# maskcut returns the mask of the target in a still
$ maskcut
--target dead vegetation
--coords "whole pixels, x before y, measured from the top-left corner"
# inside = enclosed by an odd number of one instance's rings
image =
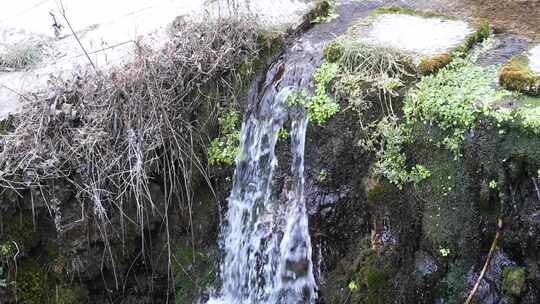
[[[12,71],[24,69],[29,68],[37,64],[41,60],[42,54],[42,45],[39,43],[25,42],[12,45],[5,46],[3,51],[0,54],[0,71]]]
[[[0,187],[22,193],[30,189],[39,194],[50,204],[55,197],[53,184],[68,184],[76,193],[76,198],[86,212],[85,216],[105,226],[111,225],[108,219],[112,213],[127,217],[123,210],[127,208],[136,208],[137,217],[124,219],[137,224],[144,241],[145,221],[149,213],[159,213],[166,223],[168,211],[173,202],[191,214],[193,183],[201,180],[209,182],[206,165],[205,147],[208,143],[208,130],[218,108],[232,108],[236,99],[235,81],[238,77],[237,68],[250,62],[259,52],[257,45],[258,28],[253,20],[236,18],[197,22],[178,22],[174,24],[172,40],[158,52],[141,42],[137,44],[134,62],[114,69],[108,75],[97,75],[91,70],[70,80],[51,79],[49,92],[35,96],[35,101],[27,105],[23,111],[10,119],[10,132],[0,133]],[[164,186],[165,207],[157,209],[149,188],[149,181],[157,176]],[[106,240],[107,229],[99,228]],[[168,251],[171,264],[171,250],[169,245]],[[118,231],[125,231],[119,227],[113,227]],[[114,259],[109,246],[108,253]]]

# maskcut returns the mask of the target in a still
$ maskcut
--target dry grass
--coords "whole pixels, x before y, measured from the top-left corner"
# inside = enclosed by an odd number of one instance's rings
[[[235,69],[258,55],[256,22],[236,18],[192,23],[180,22],[174,25],[172,40],[161,50],[155,51],[139,42],[136,50],[136,59],[131,63],[115,69],[108,75],[95,75],[90,71],[71,80],[51,79],[50,93],[40,95],[12,120],[13,131],[0,135],[0,187],[21,192],[30,188],[37,189],[47,197],[55,198],[51,183],[69,183],[76,192],[76,198],[88,213],[84,215],[103,225],[110,224],[108,217],[112,213],[125,215],[123,208],[137,208],[137,218],[128,220],[137,223],[144,241],[145,221],[149,213],[156,213],[156,208],[148,187],[150,179],[157,177],[163,182],[166,207],[158,211],[166,224],[169,206],[174,202],[191,213],[193,180],[201,176],[208,181],[204,149],[208,141],[203,120],[198,116],[203,108],[210,114],[223,103],[234,101]],[[107,229],[99,228],[107,245]],[[108,253],[113,257],[109,246]]]
[[[42,53],[41,46],[38,44],[27,42],[29,43],[21,43],[13,45],[6,46],[4,51],[0,55],[0,71],[10,71],[23,69],[31,67],[38,63],[41,59]]]

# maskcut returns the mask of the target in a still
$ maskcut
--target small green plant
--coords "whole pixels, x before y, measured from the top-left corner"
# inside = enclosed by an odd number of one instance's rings
[[[309,95],[307,91],[308,90],[303,89],[301,90],[296,90],[291,92],[288,96],[286,100],[286,104],[289,106],[302,105],[306,106],[307,102],[309,99]]]
[[[327,171],[325,169],[321,169],[319,172],[319,180],[321,181],[325,181],[328,175]]]
[[[350,291],[354,291],[354,290],[358,289],[358,287],[355,281],[353,279],[348,285],[348,287]]]
[[[316,84],[315,94],[311,98],[306,90],[300,90],[291,92],[286,100],[286,104],[290,106],[299,105],[303,105],[307,110],[308,114],[308,118],[312,121],[316,122],[319,126],[323,124],[330,118],[338,112],[340,108],[336,100],[327,94],[327,91],[330,84],[337,76],[340,67],[334,63],[329,63],[325,62],[315,72],[314,77]]]
[[[416,185],[420,183],[422,181],[430,177],[431,173],[428,169],[421,165],[417,164],[412,169],[410,173],[410,180]]]
[[[327,93],[328,86],[336,77],[340,67],[334,63],[328,63],[324,62],[316,71],[314,77],[316,84],[315,94],[310,101],[308,108],[308,117],[319,125],[322,125],[328,119],[334,115],[339,111],[339,104],[331,97]]]
[[[439,252],[441,255],[441,256],[445,257],[449,256],[451,251],[450,250],[449,248],[441,248],[440,247]]]
[[[283,140],[287,140],[285,139],[289,138],[289,133],[287,129],[285,128],[283,128],[278,131],[278,138]]]
[[[499,186],[498,185],[497,181],[493,180],[492,179],[489,183],[489,188],[491,189],[495,189]]]
[[[408,129],[398,124],[395,118],[384,117],[377,125],[374,131],[375,136],[379,137],[381,141],[377,144],[381,147],[376,151],[377,157],[377,162],[375,166],[375,174],[384,176],[393,184],[401,189],[404,184],[412,182],[415,186],[431,176],[431,172],[423,166],[418,164],[414,166],[409,170],[406,165],[406,157],[403,146],[411,140]]]
[[[408,123],[421,122],[427,124],[435,124],[448,134],[439,143],[452,151],[457,156],[461,156],[460,147],[465,137],[466,132],[472,128],[479,114],[487,112],[490,104],[511,94],[508,91],[494,88],[492,84],[496,78],[496,69],[482,67],[475,64],[475,55],[464,58],[457,58],[435,75],[423,77],[416,87],[407,97],[405,101],[404,111]]]
[[[208,151],[208,160],[210,165],[215,165],[220,164],[229,165],[233,164],[237,153],[240,137],[240,132],[237,126],[240,120],[240,114],[235,111],[231,111],[224,114],[224,116],[219,118],[220,132],[220,136],[211,141]]]

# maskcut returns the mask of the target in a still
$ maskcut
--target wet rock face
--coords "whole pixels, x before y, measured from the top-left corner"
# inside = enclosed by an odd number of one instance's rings
[[[89,303],[107,303],[111,298],[116,303],[145,303],[166,298],[172,290],[168,289],[169,268],[167,258],[163,253],[169,241],[174,245],[170,250],[176,262],[171,265],[178,284],[184,284],[182,275],[186,270],[190,274],[191,290],[184,298],[190,303],[198,287],[210,281],[206,274],[214,272],[210,248],[214,245],[219,221],[218,211],[208,189],[203,187],[195,194],[192,218],[198,225],[193,231],[197,241],[192,245],[188,210],[180,210],[173,206],[169,210],[169,233],[165,227],[163,218],[165,202],[160,185],[151,183],[150,188],[155,208],[153,213],[146,214],[143,229],[127,219],[137,220],[136,202],[124,205],[123,214],[113,209],[108,210],[107,221],[103,222],[93,215],[92,208],[75,200],[75,191],[66,184],[59,185],[56,194],[57,206],[39,203],[40,195],[32,199],[31,192],[22,192],[23,196],[13,197],[7,193],[1,196],[2,207],[17,213],[3,212],[0,219],[3,228],[0,233],[0,255],[5,272],[0,275],[9,282],[27,282],[18,286],[18,291],[1,288],[0,303],[14,303],[15,295],[26,303]],[[197,250],[196,263],[185,255],[192,256],[192,248]],[[123,288],[117,288],[116,282],[122,282]],[[12,263],[14,255],[18,265]],[[188,250],[180,249],[183,243]],[[183,271],[178,263],[182,263]]]

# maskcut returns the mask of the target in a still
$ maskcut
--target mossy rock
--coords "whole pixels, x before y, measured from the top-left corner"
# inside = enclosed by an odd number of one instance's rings
[[[449,53],[442,53],[436,55],[425,57],[421,59],[417,67],[420,73],[425,75],[430,74],[436,72],[443,67],[450,63],[452,59],[452,55]]]
[[[523,93],[528,95],[535,96],[540,95],[540,75],[535,73],[530,69],[528,59],[525,55],[519,55],[514,57],[506,64],[502,67],[499,73],[499,84],[506,89]]]
[[[285,44],[284,33],[280,31],[262,31],[258,33],[257,39],[257,43],[261,49],[261,57],[266,58],[275,55],[282,50]]]
[[[33,215],[29,212],[23,211],[25,212],[19,212],[12,216],[3,216],[3,234],[1,235],[0,240],[8,242],[15,242],[21,251],[26,252],[37,246],[40,241],[40,237],[34,222]]]
[[[441,13],[434,11],[426,11],[413,9],[413,8],[397,6],[383,6],[375,9],[371,12],[371,16],[376,16],[384,14],[402,14],[414,16],[426,17],[430,18],[431,17],[441,17],[449,19],[456,19],[455,17],[447,16]]]
[[[10,285],[16,288],[14,292],[22,303],[31,304],[37,304],[48,303],[52,289],[52,285],[49,279],[46,271],[43,267],[41,263],[34,259],[26,259],[24,262],[20,263],[16,273],[12,273],[10,277]]]
[[[441,303],[450,304],[459,304],[463,303],[467,293],[467,284],[466,280],[467,274],[473,263],[465,260],[458,260],[458,261],[451,263],[445,276],[441,281],[437,289],[438,298],[442,299]]]
[[[413,59],[415,70],[419,73],[425,75],[431,74],[436,72],[451,62],[454,56],[461,56],[471,49],[475,44],[480,42],[489,36],[490,32],[490,25],[486,19],[478,19],[471,22],[466,22],[471,30],[469,34],[465,35],[461,41],[456,41],[457,45],[448,44],[448,49],[439,53],[432,54],[428,52],[419,52],[411,50],[401,50],[398,46],[394,47],[399,51],[408,53]],[[343,39],[346,40],[351,40],[363,39],[370,27],[379,16],[390,14],[415,16],[422,18],[438,18],[449,21],[456,21],[465,22],[464,20],[456,17],[447,15],[434,11],[430,11],[418,10],[406,7],[394,6],[385,6],[374,9],[367,18],[352,26]],[[327,50],[332,55],[331,49]]]
[[[521,267],[507,267],[503,269],[502,278],[502,286],[504,291],[509,294],[513,296],[518,297],[522,295],[525,290],[526,286],[526,273],[525,268]]]
[[[356,296],[356,301],[361,301],[357,303],[379,304],[389,303],[393,300],[392,285],[391,281],[396,271],[385,257],[373,252],[362,261],[357,277],[360,288],[359,292]]]
[[[343,44],[341,42],[337,41],[332,41],[326,45],[323,51],[324,59],[329,62],[334,63],[339,61],[343,54],[345,48]]]
[[[307,20],[311,23],[315,22],[318,18],[324,17],[329,15],[331,8],[331,6],[330,1],[326,0],[316,0],[313,7],[307,15]]]
[[[467,36],[461,44],[446,52],[429,56],[426,56],[421,59],[417,67],[419,72],[424,75],[435,73],[442,68],[451,62],[454,55],[461,55],[467,52],[476,44],[489,37],[490,31],[490,27],[489,22],[485,19],[479,19],[472,22],[473,32]],[[450,16],[445,18],[451,18]]]
[[[440,257],[443,248],[446,256],[467,256],[475,253],[478,240],[478,232],[475,226],[479,219],[480,213],[477,205],[471,197],[471,191],[474,185],[472,178],[465,173],[468,169],[463,158],[455,158],[453,153],[437,145],[444,137],[446,133],[435,126],[431,126],[421,123],[417,123],[412,126],[412,136],[416,140],[405,148],[411,161],[420,163],[431,172],[431,176],[418,185],[415,189],[417,195],[423,203],[422,224],[423,234],[425,238],[432,247],[431,252]]]
[[[64,286],[57,287],[54,299],[54,304],[83,304],[89,302],[88,290],[79,285],[68,285]]]
[[[186,304],[193,303],[194,299],[207,287],[213,285],[217,277],[218,258],[214,249],[210,248],[199,249],[194,251],[191,246],[178,246],[173,253],[172,270],[175,277],[175,304]]]

